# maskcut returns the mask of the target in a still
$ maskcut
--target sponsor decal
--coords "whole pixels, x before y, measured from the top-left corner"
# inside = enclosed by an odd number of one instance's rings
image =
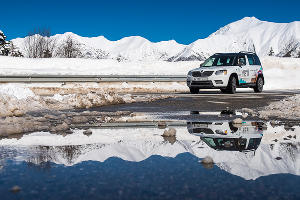
[[[246,83],[246,81],[242,79],[241,80],[240,78],[239,83]]]

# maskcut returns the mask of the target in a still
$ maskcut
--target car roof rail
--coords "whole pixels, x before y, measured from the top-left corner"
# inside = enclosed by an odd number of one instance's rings
[[[253,54],[257,54],[254,52],[245,51],[241,51],[238,53],[242,53]]]
[[[237,54],[235,53],[216,53],[213,55],[215,55],[218,54],[216,55],[221,54]]]

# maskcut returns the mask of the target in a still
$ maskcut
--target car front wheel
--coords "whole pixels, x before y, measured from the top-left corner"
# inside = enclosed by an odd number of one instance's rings
[[[220,89],[221,93],[227,93],[227,89]]]
[[[190,93],[193,94],[198,94],[199,92],[199,88],[190,87]]]
[[[232,94],[236,93],[237,81],[235,77],[233,76],[231,76],[228,83],[227,90],[228,92]]]

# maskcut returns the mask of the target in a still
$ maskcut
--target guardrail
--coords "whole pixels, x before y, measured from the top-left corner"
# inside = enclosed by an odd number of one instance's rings
[[[0,83],[19,83],[17,82],[27,83],[36,82],[34,83],[49,82],[181,82],[186,81],[186,76],[182,75],[25,75],[27,76],[19,75],[0,75]]]
[[[71,125],[71,128],[88,128],[103,129],[122,128],[155,128],[159,127],[158,122],[159,121],[148,122],[150,121],[144,121],[146,122],[140,121],[142,122],[124,122],[106,123],[87,124],[81,124]],[[165,124],[166,127],[186,127],[187,125],[188,124],[184,121],[169,121],[165,122]]]

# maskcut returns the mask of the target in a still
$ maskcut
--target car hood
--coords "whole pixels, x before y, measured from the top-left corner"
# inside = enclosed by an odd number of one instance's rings
[[[233,67],[231,66],[213,66],[211,67],[201,67],[191,70],[194,71],[202,71],[200,70],[207,71],[215,71],[222,70],[226,70],[230,67]]]

